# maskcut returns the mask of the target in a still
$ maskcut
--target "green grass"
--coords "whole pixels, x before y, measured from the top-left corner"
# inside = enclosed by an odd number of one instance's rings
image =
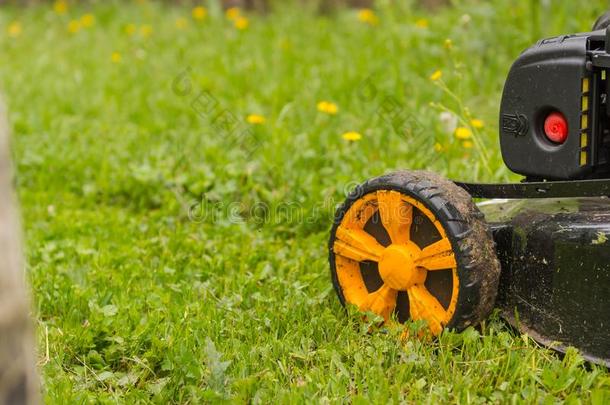
[[[215,6],[202,24],[191,20],[190,9],[152,4],[102,2],[89,6],[71,7],[66,15],[56,15],[48,5],[0,9],[0,80],[10,110],[17,183],[26,231],[29,280],[32,284],[43,389],[47,402],[191,402],[230,400],[238,402],[446,402],[609,403],[610,375],[606,369],[587,365],[575,351],[562,358],[511,331],[495,315],[478,331],[471,328],[462,334],[446,333],[435,343],[397,342],[396,331],[368,333],[369,327],[356,314],[345,315],[331,289],[325,246],[334,208],[352,185],[397,168],[430,169],[454,178],[501,181],[515,179],[502,164],[497,145],[497,113],[503,82],[512,60],[537,36],[588,30],[604,3],[552,2],[554,10],[533,11],[529,1],[494,0],[489,2],[457,1],[455,7],[430,15],[411,7],[380,4],[378,27],[366,26],[349,9],[329,17],[285,6],[266,16],[251,15],[249,28],[238,32]],[[443,129],[438,115],[445,108],[486,121],[475,148],[468,149]],[[67,24],[86,13],[95,15],[95,25],[70,35]],[[333,117],[315,111],[320,100],[337,102],[339,113]],[[225,110],[240,131],[220,128],[214,117]],[[437,68],[455,98],[428,79]],[[267,117],[264,125],[250,126],[244,118],[253,112]],[[359,131],[363,139],[350,143],[340,137],[346,131]],[[407,115],[388,120],[388,102]],[[19,20],[21,34],[11,39],[6,27]],[[186,17],[189,26],[180,31],[174,21]],[[421,17],[430,21],[427,30],[414,24]],[[148,38],[139,33],[143,24],[153,28]],[[137,34],[128,36],[127,25],[136,24]],[[114,51],[121,55],[120,64],[112,61]],[[450,51],[444,47],[446,38],[453,40]]]

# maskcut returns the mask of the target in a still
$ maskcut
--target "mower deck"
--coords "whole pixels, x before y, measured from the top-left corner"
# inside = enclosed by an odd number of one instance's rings
[[[536,198],[556,198],[579,197],[595,197],[610,196],[610,180],[606,179],[594,179],[590,180],[551,181],[510,183],[500,183],[492,184],[455,182],[455,184],[464,189],[474,198],[500,198],[513,199]]]
[[[503,317],[511,324],[543,345],[565,352],[568,346],[576,347],[590,361],[610,367],[610,270],[610,198],[591,198],[538,199],[516,200],[492,200],[478,204],[490,225],[497,248],[497,255],[501,265],[500,285],[496,305],[501,309]]]

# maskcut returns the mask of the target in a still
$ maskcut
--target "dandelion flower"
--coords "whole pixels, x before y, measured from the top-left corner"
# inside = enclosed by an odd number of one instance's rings
[[[359,141],[362,137],[363,136],[359,133],[354,131],[350,131],[343,134],[342,133],[342,137],[344,140],[351,141]]]
[[[436,142],[434,145],[434,150],[438,153],[442,152],[444,148],[443,147],[439,142]]]
[[[243,17],[237,17],[234,21],[234,25],[236,28],[240,30],[244,30],[248,28],[249,24],[249,20],[247,18]]]
[[[207,10],[205,7],[201,6],[197,6],[192,9],[192,15],[193,19],[197,20],[201,20],[200,21],[205,19],[207,15]]]
[[[336,115],[338,111],[338,107],[335,103],[327,101],[320,101],[317,105],[317,110],[324,113],[331,115]]]
[[[362,9],[358,11],[358,20],[364,23],[371,25],[377,25],[379,21],[379,20],[377,16],[372,9]]]
[[[437,81],[441,79],[442,77],[442,71],[438,70],[437,70],[431,74],[429,78],[430,78],[431,81]]]
[[[418,19],[415,23],[415,25],[417,28],[426,29],[429,27],[429,23],[427,19],[421,18],[422,19]]]
[[[480,129],[484,127],[484,123],[482,120],[478,119],[472,119],[470,122],[473,128],[478,129]]]
[[[234,20],[241,16],[241,11],[239,7],[229,7],[225,12],[225,14],[226,18],[230,20]]]
[[[439,118],[443,131],[449,135],[454,133],[458,125],[458,116],[453,113],[448,111],[444,111],[440,113]]]
[[[444,45],[443,43],[444,48],[448,50],[452,49],[453,45],[453,43],[451,39],[447,38],[446,40],[445,38]]]
[[[94,25],[95,23],[95,16],[92,14],[88,13],[88,14],[83,15],[80,20],[81,25],[86,28],[88,28]]]
[[[462,144],[462,146],[466,149],[472,149],[474,145],[473,144],[471,141],[464,141]]]
[[[22,32],[22,26],[20,22],[17,21],[10,23],[7,29],[8,35],[11,37],[15,38],[19,36]]]
[[[251,114],[246,117],[247,122],[251,124],[256,125],[264,124],[266,121],[265,117],[261,115],[255,114]]]
[[[80,21],[78,20],[71,20],[68,24],[67,28],[70,33],[73,34],[79,32],[82,26]]]
[[[56,13],[61,15],[66,13],[68,8],[68,6],[67,1],[63,0],[58,0],[54,2],[53,8]]]
[[[122,61],[122,57],[120,53],[115,51],[111,55],[111,61],[114,63],[119,63]]]
[[[457,139],[463,140],[467,140],[471,138],[472,136],[472,132],[469,128],[463,127],[458,127],[455,131],[455,135]]]
[[[127,25],[126,24],[124,31],[125,29],[125,33],[130,36],[134,35],[136,33],[137,29],[136,25],[132,23],[131,23]]]
[[[145,38],[149,37],[152,33],[152,27],[149,25],[142,25],[140,28],[140,35]]]

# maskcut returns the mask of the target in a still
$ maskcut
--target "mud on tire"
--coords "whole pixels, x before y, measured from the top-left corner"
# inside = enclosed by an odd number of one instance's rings
[[[369,180],[354,190],[337,210],[329,241],[329,259],[333,284],[342,304],[354,304],[362,310],[376,312],[387,319],[391,316],[403,322],[409,319],[425,319],[435,335],[443,328],[461,330],[482,321],[493,309],[498,287],[500,268],[493,239],[481,213],[468,193],[453,183],[433,173],[424,171],[399,171]],[[402,219],[394,213],[394,218],[382,218],[391,199],[407,212]],[[404,264],[410,259],[400,262],[396,257],[412,258],[414,265]],[[439,274],[447,270],[450,275],[441,280]],[[444,270],[437,268],[450,263],[453,268]],[[399,253],[388,252],[393,245],[407,246],[392,248]],[[439,250],[444,238],[446,251]],[[423,275],[422,266],[431,268]],[[393,263],[401,263],[399,267],[392,268]],[[425,294],[426,289],[436,301]],[[394,225],[402,220],[404,224]],[[452,263],[448,256],[455,258]]]

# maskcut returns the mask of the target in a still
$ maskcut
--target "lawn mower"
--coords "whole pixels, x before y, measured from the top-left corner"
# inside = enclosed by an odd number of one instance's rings
[[[600,18],[591,32],[542,39],[521,54],[510,69],[502,97],[499,121],[499,134],[502,157],[508,168],[525,178],[518,184],[488,184],[453,182],[427,171],[399,171],[368,180],[351,192],[336,213],[329,240],[329,258],[333,285],[342,304],[350,304],[365,312],[372,312],[391,322],[419,321],[425,325],[429,334],[438,335],[445,329],[460,331],[481,323],[496,306],[505,320],[540,343],[563,352],[573,346],[589,361],[610,366],[610,186],[610,26],[609,13]],[[484,200],[475,205],[474,198]]]

